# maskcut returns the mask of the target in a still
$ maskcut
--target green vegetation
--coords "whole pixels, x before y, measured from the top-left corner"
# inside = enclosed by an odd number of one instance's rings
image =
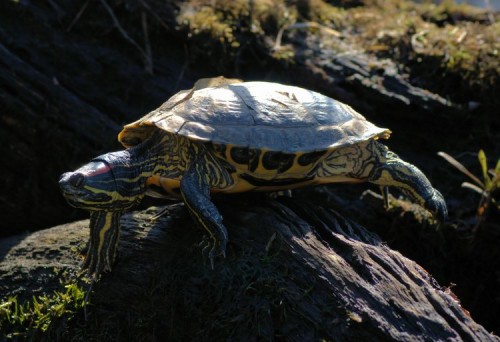
[[[284,1],[259,0],[250,2],[245,0],[225,1],[193,0],[184,3],[177,18],[180,29],[186,31],[189,39],[197,44],[198,48],[209,47],[213,50],[215,41],[225,53],[234,54],[237,49],[243,47],[253,39],[261,38],[266,34],[271,34],[284,25],[294,22],[297,17],[296,10],[287,6]],[[206,54],[206,48],[202,54]]]
[[[64,336],[67,331],[69,324],[74,317],[82,312],[86,304],[85,299],[85,291],[78,282],[74,281],[66,284],[60,284],[64,291],[55,291],[49,295],[33,296],[32,300],[30,300],[20,303],[16,296],[7,298],[8,299],[0,303],[0,329],[4,339],[13,340],[59,340]]]
[[[463,187],[470,189],[480,194],[481,196],[477,211],[477,221],[472,232],[476,232],[480,225],[485,219],[489,211],[491,205],[500,211],[500,203],[495,198],[496,195],[500,188],[500,159],[498,160],[494,169],[488,169],[488,164],[486,155],[483,150],[480,150],[478,154],[478,159],[481,167],[483,180],[479,179],[462,164],[458,161],[446,153],[442,152],[438,154],[471,179],[475,184],[468,182],[461,183]]]
[[[383,57],[390,57],[403,64],[418,81],[427,85],[431,89],[449,96],[458,101],[472,96],[488,98],[491,94],[500,91],[499,81],[500,67],[500,42],[497,38],[500,34],[500,24],[494,14],[466,5],[456,4],[452,1],[445,1],[439,5],[428,3],[421,5],[403,1],[379,1],[375,7],[360,7],[352,11],[352,26],[362,31],[357,43]]]
[[[299,25],[307,34],[318,34],[318,27],[338,31],[341,39],[352,44],[353,49],[363,49],[384,58],[391,58],[403,64],[415,81],[434,91],[460,102],[464,97],[478,101],[495,101],[493,94],[500,92],[499,78],[500,72],[500,40],[500,23],[496,14],[452,1],[445,1],[438,5],[430,3],[418,4],[411,1],[390,0],[386,1],[365,1],[365,5],[342,8],[323,0],[300,1],[294,2],[262,0],[248,1],[244,0],[230,1],[193,0],[183,3],[177,18],[179,29],[184,30],[190,40],[193,55],[205,55],[209,50],[217,59],[221,57],[236,59],[241,49],[247,48],[251,43],[257,46],[267,45],[267,49],[272,48],[270,42],[284,40],[292,32],[286,28]],[[273,58],[293,63],[294,47],[285,45],[269,53]]]

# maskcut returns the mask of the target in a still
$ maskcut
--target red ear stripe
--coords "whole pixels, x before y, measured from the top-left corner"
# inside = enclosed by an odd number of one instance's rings
[[[101,174],[106,173],[111,171],[111,168],[109,164],[104,162],[101,162],[97,165],[100,165],[96,168],[91,170],[88,174],[88,176],[96,176]]]

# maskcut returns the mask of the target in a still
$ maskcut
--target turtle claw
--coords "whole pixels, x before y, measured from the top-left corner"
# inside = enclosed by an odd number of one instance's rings
[[[215,268],[215,260],[217,256],[222,255],[223,258],[226,258],[226,242],[216,239],[212,237],[205,237],[199,245],[202,246],[202,253],[204,257],[208,257],[212,270]]]
[[[168,207],[165,207],[149,218],[150,222],[154,223],[155,222],[160,218],[163,216],[170,214],[168,213],[170,212]]]
[[[211,244],[209,239],[206,237],[204,237],[200,243],[199,242],[198,246],[201,247],[202,253],[204,256],[208,255],[208,249],[209,249]]]
[[[214,265],[214,261],[217,256],[221,255],[225,258],[226,255],[225,250],[220,250],[220,248],[216,248],[216,246],[215,246],[210,250],[208,258],[209,256],[209,258],[212,270],[216,269],[215,268]]]

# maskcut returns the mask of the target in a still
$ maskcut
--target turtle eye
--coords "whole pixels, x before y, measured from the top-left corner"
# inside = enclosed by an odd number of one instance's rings
[[[85,178],[83,174],[79,173],[74,173],[76,174],[71,175],[68,181],[71,186],[76,188],[80,188],[83,186]]]

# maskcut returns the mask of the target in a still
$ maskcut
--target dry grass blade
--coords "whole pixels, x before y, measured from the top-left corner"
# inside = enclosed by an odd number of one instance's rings
[[[481,195],[483,194],[484,190],[481,188],[471,183],[467,182],[464,182],[460,185],[464,188],[466,188],[474,191]]]
[[[104,0],[99,0],[111,17],[115,26],[122,36],[125,39],[135,47],[142,55],[144,59],[145,64],[145,68],[147,72],[152,74],[152,62],[151,57],[146,50],[143,49],[126,31],[121,24],[110,5]],[[144,22],[144,16],[142,23],[144,28],[145,23]]]
[[[76,23],[79,20],[83,13],[85,11],[89,4],[89,0],[85,2],[85,3],[81,8],[73,20],[67,28],[66,31],[69,32]]]
[[[301,22],[283,26],[278,33],[275,41],[274,50],[280,49],[283,34],[285,30],[300,29],[304,29],[315,28],[334,36],[338,37],[342,35],[339,32],[324,25],[322,25],[316,22]]]
[[[438,152],[438,155],[445,159],[448,162],[460,171],[466,175],[482,188],[484,188],[484,183],[473,174],[467,169],[459,162],[451,156],[448,154],[444,152]]]

